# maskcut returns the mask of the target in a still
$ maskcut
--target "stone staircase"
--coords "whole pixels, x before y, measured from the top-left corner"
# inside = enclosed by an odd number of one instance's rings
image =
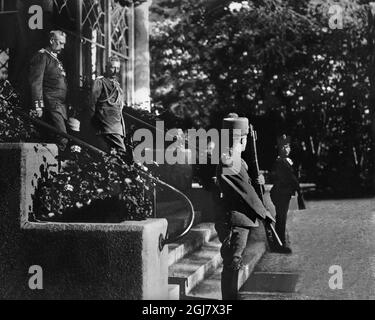
[[[220,253],[221,244],[218,238],[217,233],[214,227],[214,223],[201,221],[213,220],[214,207],[210,201],[210,195],[202,189],[194,189],[194,187],[188,195],[196,209],[194,226],[191,230],[184,238],[177,242],[168,245],[169,287],[169,299],[172,300],[206,299],[211,300],[221,300],[221,281],[222,261]],[[262,257],[266,250],[264,229],[262,225],[258,228],[253,229],[243,256],[245,268],[240,271],[239,277],[238,288],[240,289],[247,280],[253,271],[255,266]],[[169,234],[173,234],[177,231],[182,230],[187,224],[188,212],[186,208],[186,204],[182,201],[177,201],[170,198],[158,203],[157,212],[159,212],[158,217],[167,219],[168,223],[168,230]]]
[[[178,242],[168,245],[169,254],[168,258],[169,270],[169,300],[207,299],[212,300],[221,300],[221,282],[220,284],[222,265],[222,260],[220,254],[220,249],[221,245],[219,240],[213,223],[199,223],[191,229],[190,233]],[[240,288],[250,275],[256,264],[264,254],[265,250],[265,243],[256,236],[250,236],[244,255],[244,261],[245,267],[240,273],[238,286]]]

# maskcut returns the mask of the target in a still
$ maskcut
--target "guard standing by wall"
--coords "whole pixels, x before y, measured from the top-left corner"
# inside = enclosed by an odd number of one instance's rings
[[[125,146],[124,142],[125,132],[125,125],[122,113],[124,102],[124,95],[119,82],[120,65],[120,61],[116,56],[112,56],[109,60],[107,64],[105,76],[98,77],[94,82],[92,89],[92,100],[90,104],[90,116],[97,135],[98,143],[98,147],[107,152],[109,152],[114,149],[119,152],[125,152]]]
[[[273,217],[263,205],[260,199],[252,185],[247,170],[247,166],[245,162],[241,157],[241,153],[245,150],[247,142],[247,136],[249,132],[249,123],[247,118],[225,118],[223,121],[223,129],[229,129],[229,150],[224,150],[221,158],[221,162],[217,167],[217,182],[222,195],[221,199],[222,205],[224,210],[217,213],[215,227],[218,233],[219,238],[222,243],[221,252],[223,260],[223,267],[221,283],[222,295],[223,300],[233,300],[237,298],[238,288],[238,274],[243,265],[242,262],[242,255],[247,243],[249,233],[251,228],[259,226],[258,218],[270,221],[274,221]]]
[[[293,161],[288,157],[291,151],[290,144],[290,137],[287,137],[284,133],[278,140],[278,149],[279,155],[275,163],[272,174],[273,186],[270,193],[271,198],[276,210],[276,231],[279,236],[282,243],[283,243],[282,247],[276,244],[272,250],[276,252],[289,254],[293,251],[287,246],[286,239],[286,227],[287,215],[291,198],[299,188],[299,183],[293,168]]]

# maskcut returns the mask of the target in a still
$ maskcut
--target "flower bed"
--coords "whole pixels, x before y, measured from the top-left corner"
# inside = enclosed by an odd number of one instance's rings
[[[107,156],[95,154],[82,150],[79,146],[73,145],[68,156],[63,162],[63,167],[58,173],[52,172],[43,176],[39,182],[35,197],[35,209],[34,220],[47,220],[71,222],[105,222],[114,223],[129,220],[142,220],[152,216],[153,209],[153,201],[152,192],[154,184],[151,176],[147,174],[146,169],[135,164],[127,164],[115,154]]]

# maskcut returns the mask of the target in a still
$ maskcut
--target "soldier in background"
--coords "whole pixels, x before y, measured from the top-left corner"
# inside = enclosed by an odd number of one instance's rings
[[[249,123],[247,118],[234,118],[232,117],[223,119],[223,129],[229,129],[230,136],[229,139],[229,150],[223,150],[221,158],[221,162],[217,167],[217,183],[222,195],[221,200],[223,210],[217,213],[215,227],[218,233],[219,239],[222,242],[221,253],[223,260],[223,268],[221,281],[222,297],[225,300],[232,300],[237,298],[238,288],[238,274],[243,265],[242,262],[242,256],[243,252],[246,247],[249,234],[252,227],[259,227],[258,218],[270,221],[274,221],[273,217],[263,205],[251,182],[250,178],[247,171],[247,165],[241,157],[241,153],[245,150],[247,142],[247,136],[249,132]],[[233,164],[236,162],[240,165],[238,166]],[[234,129],[238,129],[235,133]]]
[[[90,105],[89,115],[96,131],[98,147],[104,151],[109,152],[113,149],[119,152],[125,152],[125,145],[124,141],[125,135],[125,125],[122,112],[124,104],[124,95],[119,82],[119,77],[121,64],[119,58],[113,55],[109,60],[106,67],[106,72],[104,76],[99,76],[94,82],[92,89],[92,99]]]
[[[66,43],[66,36],[64,32],[58,30],[50,32],[50,37],[49,46],[38,51],[32,58],[29,76],[29,82],[31,89],[31,93],[33,104],[31,111],[31,115],[41,119],[62,132],[67,133],[68,110],[67,101],[67,94],[68,88],[66,78],[66,74],[63,65],[58,56],[64,48]],[[53,135],[41,130],[42,137],[51,142],[55,142],[60,151],[64,151],[68,143],[67,139],[57,135]]]
[[[272,174],[273,186],[270,193],[271,198],[276,210],[276,226],[275,224],[276,231],[279,236],[283,246],[275,245],[275,247],[270,249],[276,252],[289,254],[293,251],[287,246],[286,239],[286,227],[287,215],[291,198],[299,189],[299,183],[293,168],[293,161],[288,157],[291,151],[290,144],[290,138],[283,134],[278,140],[278,149],[279,155],[275,163]]]

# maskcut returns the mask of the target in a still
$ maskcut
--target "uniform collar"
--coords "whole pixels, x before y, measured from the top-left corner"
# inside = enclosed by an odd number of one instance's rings
[[[292,159],[288,158],[290,157],[283,158],[279,156],[278,155],[278,159],[281,159],[287,161],[292,167],[294,163],[293,163]]]
[[[57,53],[53,52],[50,47],[46,47],[48,48],[45,48],[45,51],[51,56],[57,60],[58,60],[58,56]]]

